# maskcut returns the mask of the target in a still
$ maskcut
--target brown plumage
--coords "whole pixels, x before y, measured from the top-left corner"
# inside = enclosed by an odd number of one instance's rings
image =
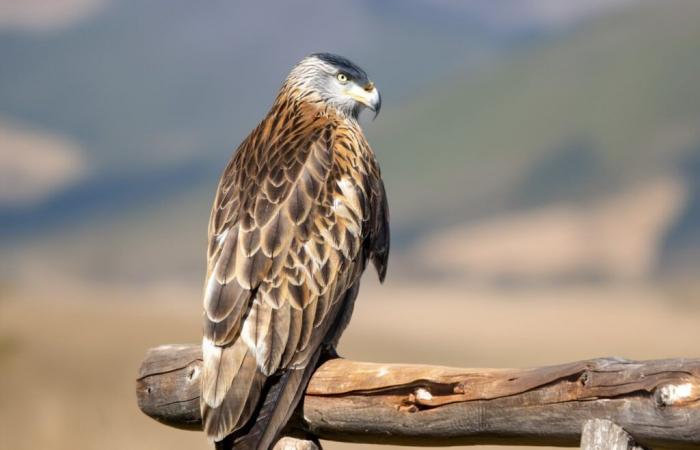
[[[202,397],[201,406],[206,434],[221,448],[268,449],[295,408],[324,347],[332,350],[348,322],[367,260],[372,259],[382,281],[386,272],[389,242],[387,201],[377,162],[357,122],[357,114],[366,107],[378,112],[381,103],[378,92],[362,70],[344,58],[327,54],[314,54],[298,63],[285,81],[269,113],[238,148],[220,180],[210,218],[207,279],[205,284]]]

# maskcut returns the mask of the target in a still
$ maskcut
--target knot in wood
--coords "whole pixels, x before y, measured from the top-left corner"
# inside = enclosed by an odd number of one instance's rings
[[[421,406],[431,406],[431,401],[433,400],[433,396],[427,388],[419,387],[408,395],[408,397],[402,400],[399,406],[399,411],[412,413],[419,411]]]
[[[684,383],[680,384],[669,384],[658,387],[655,393],[655,397],[657,405],[662,406],[672,406],[689,402],[697,398],[693,384],[689,383]]]
[[[580,376],[579,377],[579,382],[580,382],[582,386],[587,386],[589,383],[591,379],[591,375],[590,371],[586,370],[587,371],[582,372]]]

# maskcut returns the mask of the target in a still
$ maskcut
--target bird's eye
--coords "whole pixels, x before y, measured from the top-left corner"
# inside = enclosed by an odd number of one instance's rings
[[[348,82],[348,76],[344,73],[341,72],[337,74],[337,78],[340,83],[344,84]]]

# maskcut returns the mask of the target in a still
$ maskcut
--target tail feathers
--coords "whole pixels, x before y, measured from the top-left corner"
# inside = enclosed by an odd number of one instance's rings
[[[233,450],[234,435],[230,435],[223,439],[224,440],[214,442],[215,450]]]
[[[204,424],[204,430],[207,436],[215,441],[221,441],[228,435],[243,427],[250,419],[257,405],[266,378],[257,368],[255,357],[250,354],[246,354],[239,368],[233,377],[229,388],[220,404],[213,406],[206,401],[202,402],[202,416]]]
[[[305,368],[295,369],[289,369],[280,376],[269,380],[270,386],[264,394],[264,398],[254,423],[248,432],[235,440],[233,450],[269,450],[292,415],[303,395],[309,380],[315,369],[321,352],[320,347],[312,357]]]
[[[240,341],[228,346],[218,346],[214,344],[208,339],[204,337],[203,344],[203,359],[204,363],[202,377],[203,375],[202,388],[202,399],[205,404],[212,408],[216,408],[220,406],[224,400],[235,377],[239,376],[244,359],[250,351],[244,342]]]

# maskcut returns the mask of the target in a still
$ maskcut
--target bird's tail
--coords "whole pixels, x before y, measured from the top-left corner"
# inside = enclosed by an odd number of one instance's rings
[[[255,422],[242,430],[231,435],[222,441],[216,443],[216,450],[269,450],[292,415],[296,407],[304,394],[307,385],[317,366],[322,349],[320,347],[309,361],[305,368],[295,369],[288,369],[279,376],[268,379],[268,385],[262,394],[259,412],[254,414]]]

